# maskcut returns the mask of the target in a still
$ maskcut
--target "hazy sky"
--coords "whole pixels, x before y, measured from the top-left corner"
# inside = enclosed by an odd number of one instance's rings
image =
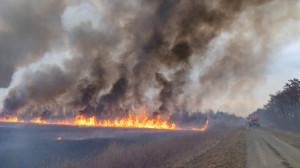
[[[300,38],[295,37],[293,41],[282,46],[277,49],[272,56],[272,60],[269,65],[265,65],[269,67],[268,68],[265,78],[265,82],[263,85],[257,86],[256,93],[255,91],[255,96],[258,101],[259,102],[257,107],[262,107],[262,104],[266,104],[270,94],[274,94],[277,91],[282,90],[283,87],[288,80],[295,78],[300,78]]]

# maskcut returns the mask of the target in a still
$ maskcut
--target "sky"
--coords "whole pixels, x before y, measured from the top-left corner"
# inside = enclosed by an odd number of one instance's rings
[[[179,109],[185,108],[193,111],[220,110],[241,116],[245,116],[266,104],[270,95],[281,89],[288,80],[300,77],[300,3],[295,0],[282,1],[270,0],[255,2],[246,0],[230,2],[226,0],[208,1],[162,1],[158,2],[138,1],[95,1],[91,0],[73,1],[12,1],[4,0],[0,8],[0,115],[17,115],[25,117],[40,116],[54,118],[73,116],[79,112],[103,116],[118,115],[144,107],[150,111],[168,115]]]
[[[261,108],[265,105],[269,98],[269,94],[273,94],[283,89],[283,87],[290,79],[297,78],[299,79],[300,75],[300,39],[295,39],[295,41],[289,43],[279,48],[276,54],[272,55],[272,60],[268,66],[268,69],[265,77],[265,81],[264,85],[258,86],[255,92],[255,96],[259,103],[256,107]]]

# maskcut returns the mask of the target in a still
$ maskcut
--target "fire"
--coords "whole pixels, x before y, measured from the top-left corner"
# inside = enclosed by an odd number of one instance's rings
[[[113,121],[109,120],[105,120],[97,122],[95,116],[94,116],[90,118],[86,118],[82,115],[80,115],[76,116],[76,121],[75,119],[74,125],[85,126],[91,126],[110,127],[120,127],[139,128],[143,128],[162,129],[178,129],[175,123],[173,123],[169,124],[168,121],[169,119],[165,121],[161,121],[161,117],[159,115],[154,119],[149,119],[148,117],[142,118],[138,116],[133,117],[130,113],[127,118],[123,118],[121,119],[117,118]]]
[[[5,118],[0,118],[0,122],[24,122],[24,120],[19,120],[17,116],[13,117]]]
[[[98,126],[98,123],[96,121],[96,117],[94,116],[89,118],[85,118],[84,116],[79,114],[78,116],[77,114],[75,121],[74,120],[74,125],[83,126]]]
[[[8,118],[0,118],[0,122],[22,122],[40,124],[50,124],[63,125],[84,126],[106,127],[117,127],[138,128],[160,129],[179,130],[184,130],[176,125],[175,123],[169,123],[169,118],[166,120],[162,120],[160,115],[156,116],[155,118],[143,117],[136,115],[129,114],[127,117],[121,118],[121,119],[117,117],[116,119],[112,120],[98,120],[98,122],[95,116],[93,116],[88,118],[81,114],[78,114],[75,118],[73,122],[68,121],[50,122],[41,119],[41,117],[28,121],[20,120],[17,116]],[[208,121],[207,119],[206,124],[203,128],[192,128],[192,130],[199,131],[205,131],[208,125]],[[61,140],[61,137],[58,137],[57,140]]]
[[[203,127],[199,129],[200,128],[192,128],[192,130],[201,131],[205,131],[208,125],[209,121],[207,119],[206,123],[207,124]]]
[[[58,137],[57,139],[58,141],[62,140],[62,137]]]
[[[36,118],[38,119],[32,120],[31,119],[30,123],[42,124],[46,124],[48,123],[44,120],[41,120],[41,117]]]

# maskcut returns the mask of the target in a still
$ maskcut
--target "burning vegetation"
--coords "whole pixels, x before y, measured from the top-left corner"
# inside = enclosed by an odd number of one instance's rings
[[[206,125],[203,127],[199,129],[200,128],[192,128],[192,130],[201,131],[205,131],[208,125],[209,121],[208,119],[206,122]]]
[[[16,115],[15,117],[1,118],[0,117],[0,122],[24,122],[24,120],[19,120],[19,119]]]
[[[89,117],[85,117],[84,115],[80,114],[79,115],[78,114],[73,122],[66,120],[67,121],[49,122],[45,120],[41,120],[41,117],[29,121],[19,120],[18,117],[8,118],[0,118],[0,122],[16,122],[42,124],[51,124],[62,125],[83,126],[104,127],[113,127],[134,128],[139,128],[160,129],[179,130],[183,130],[180,128],[174,123],[169,123],[169,118],[166,120],[161,120],[161,116],[157,115],[156,117],[151,119],[152,118],[145,117],[143,118],[136,115],[133,118],[132,114],[129,114],[128,117],[119,119],[118,116],[116,119],[112,120],[97,120],[95,116]],[[208,119],[205,126],[201,128],[192,128],[192,130],[201,131],[205,131],[208,125]]]

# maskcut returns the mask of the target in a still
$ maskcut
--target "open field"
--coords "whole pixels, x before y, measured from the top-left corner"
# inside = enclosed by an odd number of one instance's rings
[[[241,128],[228,128],[216,127],[204,132],[195,132],[194,134],[176,137],[152,143],[142,144],[123,145],[113,144],[97,157],[83,161],[69,161],[59,162],[47,167],[75,167],[73,168],[84,167],[92,168],[101,166],[102,167],[118,168],[121,167],[143,167],[147,168],[158,167],[203,167],[201,166],[210,167],[220,167],[228,165],[230,167],[234,166],[243,167],[245,166],[246,145],[245,134],[244,130]]]
[[[212,168],[216,167],[229,168],[235,167],[236,168],[241,168],[245,167],[246,159],[246,137],[245,133],[244,128],[239,128],[231,131],[221,138],[219,143],[205,153],[201,155],[195,157],[191,161],[186,163],[187,164],[182,165],[182,167],[203,167]]]
[[[47,164],[61,160],[72,159],[81,160],[93,157],[97,155],[109,146],[109,144],[115,143],[120,144],[132,144],[154,142],[161,140],[192,133],[190,132],[160,130],[138,129],[131,129],[91,127],[79,127],[55,125],[42,125],[18,123],[0,123],[0,167],[16,167],[20,168],[24,167],[35,166],[43,164]],[[63,139],[58,140],[59,136]]]
[[[240,168],[245,167],[296,167],[300,165],[299,159],[297,158],[300,154],[300,135],[289,132],[267,128],[258,128],[246,129],[243,127],[226,127],[223,125],[217,125],[210,127],[206,132],[188,131],[176,131],[162,130],[119,128],[81,127],[50,125],[23,124],[7,123],[0,123],[0,167],[25,167],[72,168],[87,167],[85,168],[107,167],[112,168],[129,167],[133,168],[138,167],[150,168],[155,167],[160,168],[171,167],[175,168],[194,167],[209,167],[207,168],[228,167]],[[58,140],[59,136],[63,139]]]
[[[212,148],[222,146],[232,134],[232,132],[237,132],[241,133],[241,129],[224,127],[225,126],[216,126],[204,132],[190,131],[148,130],[150,129],[132,129],[85,127],[80,127],[49,125],[21,124],[9,123],[0,123],[0,167],[52,167],[100,167],[131,167],[180,167],[190,165],[191,160],[199,156],[203,157],[208,151],[210,154]],[[63,139],[58,140],[59,136]]]

